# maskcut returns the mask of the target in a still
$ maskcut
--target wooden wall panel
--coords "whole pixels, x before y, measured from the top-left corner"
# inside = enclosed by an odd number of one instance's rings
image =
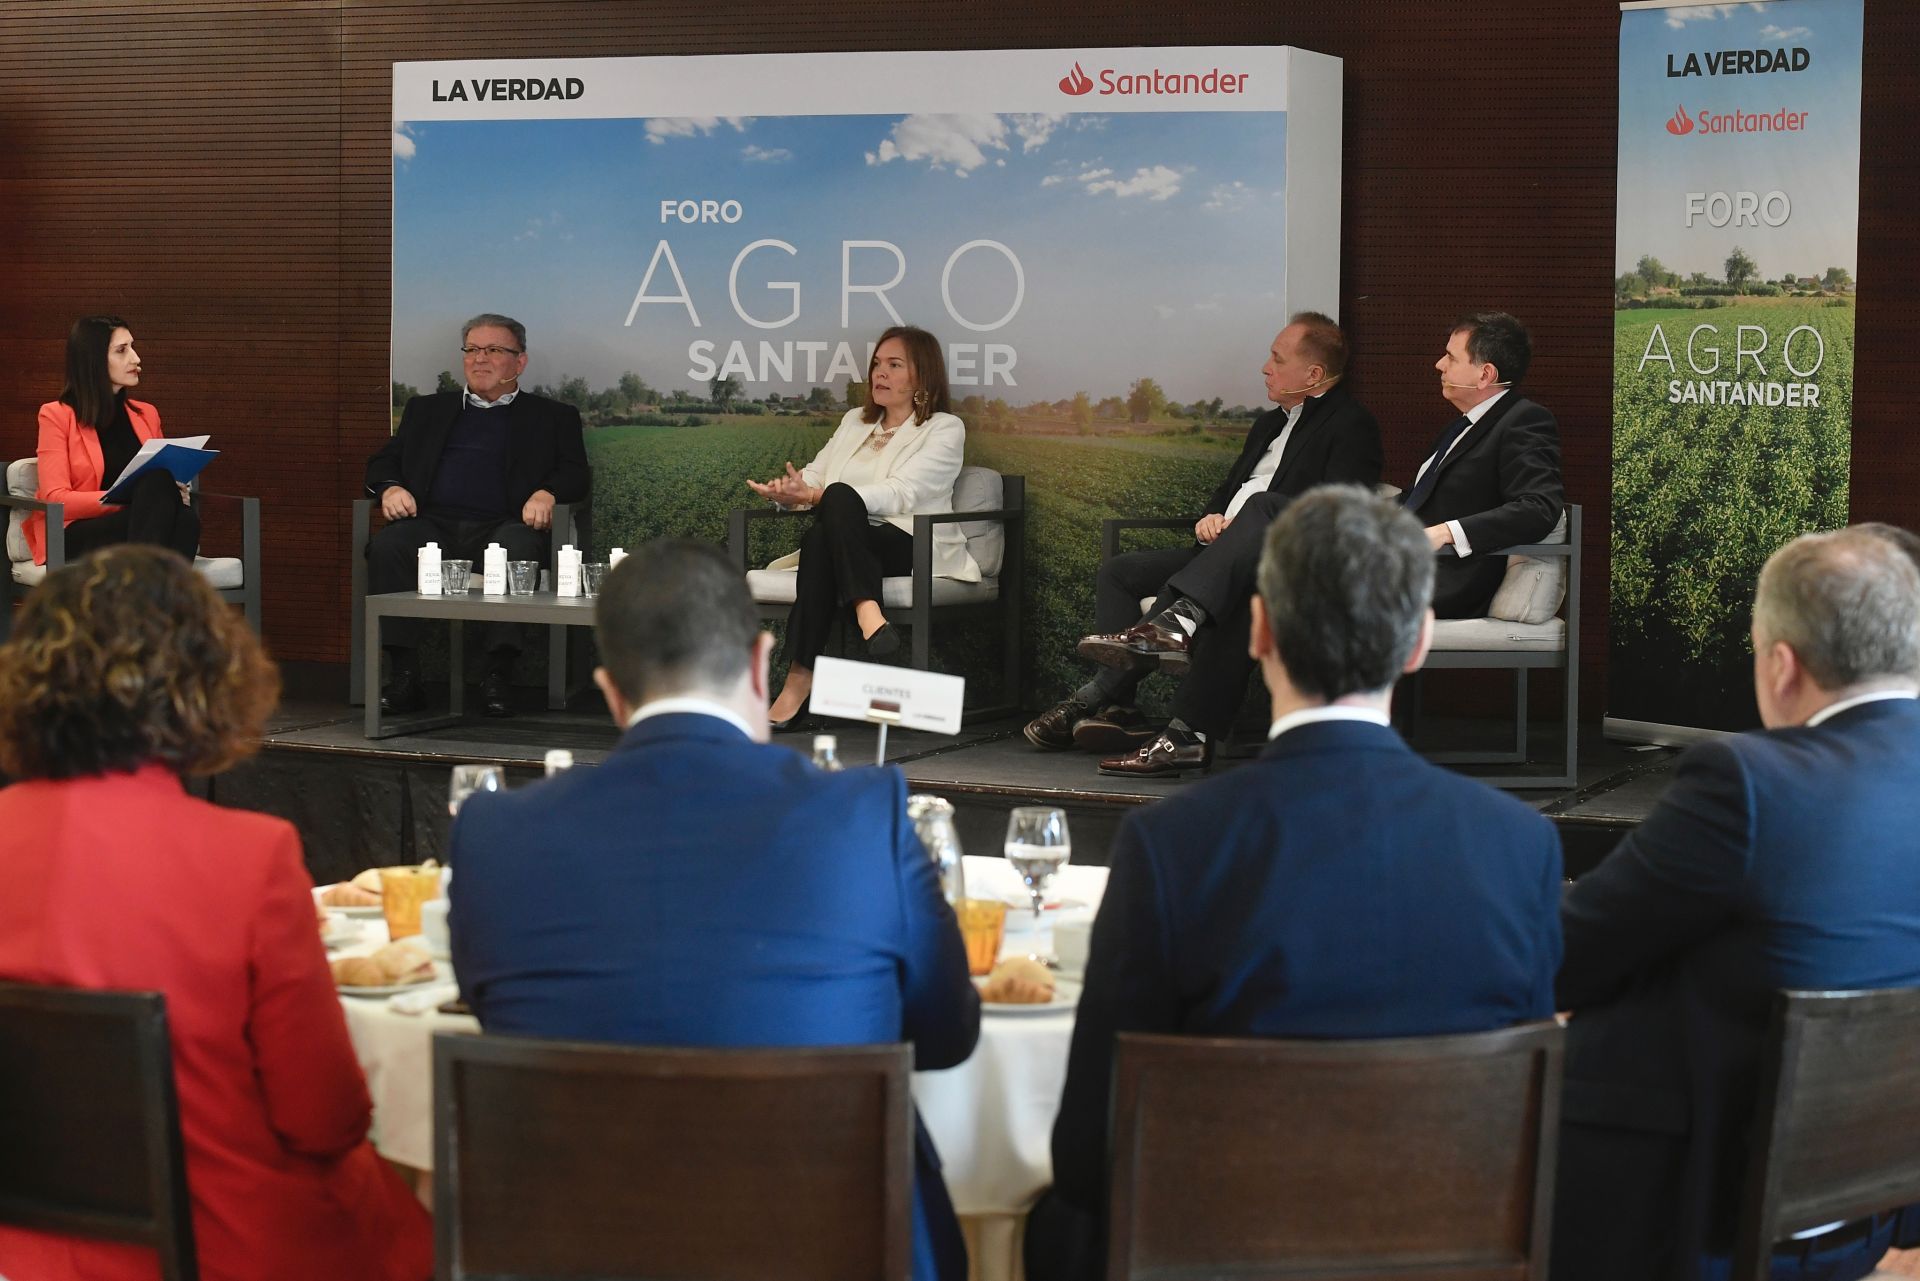
[[[217,433],[220,487],[262,494],[267,509],[267,633],[282,658],[341,662],[346,652],[346,510],[365,459],[387,432],[391,62],[408,59],[1008,47],[1292,43],[1346,59],[1343,311],[1358,353],[1354,387],[1382,419],[1390,478],[1408,476],[1448,416],[1430,369],[1451,316],[1468,307],[1502,306],[1532,325],[1537,357],[1528,388],[1561,418],[1569,495],[1588,509],[1587,709],[1603,707],[1617,18],[1614,4],[1587,0],[1551,6],[1496,0],[1447,10],[1401,0],[1342,6],[1296,0],[1142,5],[1126,0],[910,8],[868,0],[807,0],[781,5],[700,0],[529,0],[137,3],[132,0],[0,3],[8,38],[0,52],[0,337],[9,341],[15,370],[0,391],[0,448],[30,450],[33,406],[58,390],[61,337],[72,315],[100,306],[132,317],[149,363],[147,386],[173,427]],[[1902,440],[1903,375],[1919,321],[1904,303],[1917,261],[1905,234],[1920,175],[1899,141],[1916,101],[1913,6],[1869,4],[1854,496],[1857,514],[1916,523],[1920,465]]]

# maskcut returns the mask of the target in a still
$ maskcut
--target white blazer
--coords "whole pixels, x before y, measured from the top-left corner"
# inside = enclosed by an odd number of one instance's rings
[[[870,514],[911,534],[914,514],[951,514],[954,486],[963,462],[965,427],[959,417],[949,413],[936,413],[925,419],[913,419],[902,425],[879,455],[884,466],[884,480],[854,486]],[[850,409],[831,438],[801,474],[809,485],[823,487],[836,482],[858,450],[867,447],[874,426],[862,420],[863,409]],[[977,583],[983,575],[966,548],[966,537],[956,523],[934,526],[933,572],[936,576]],[[769,564],[768,569],[783,570],[797,568],[800,554],[796,551]]]

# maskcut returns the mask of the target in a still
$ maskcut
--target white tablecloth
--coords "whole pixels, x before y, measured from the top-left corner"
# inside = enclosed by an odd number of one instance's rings
[[[1011,1277],[1014,1224],[1051,1180],[1050,1136],[1064,1077],[1073,1018],[1067,1013],[987,1013],[974,1055],[954,1069],[914,1074],[913,1097],[941,1155],[948,1190],[960,1215],[985,1221],[973,1225],[977,1277]],[[374,1143],[389,1160],[426,1170],[433,1165],[431,1036],[438,1031],[477,1032],[477,1021],[465,1016],[399,1014],[385,1000],[341,997],[349,1029],[374,1102]],[[1106,887],[1107,869],[1067,866],[1057,876],[1048,898],[1061,902],[1036,933],[1027,907],[1010,907],[1004,956],[1051,948],[1051,919],[1068,915],[1090,915]],[[1028,903],[1018,875],[1001,857],[967,857],[968,894]],[[359,951],[384,941],[384,925],[369,921]]]

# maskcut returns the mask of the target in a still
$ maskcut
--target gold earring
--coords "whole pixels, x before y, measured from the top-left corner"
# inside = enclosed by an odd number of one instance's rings
[[[913,402],[917,411],[924,414],[931,402],[930,392],[923,388],[916,391],[913,395]]]

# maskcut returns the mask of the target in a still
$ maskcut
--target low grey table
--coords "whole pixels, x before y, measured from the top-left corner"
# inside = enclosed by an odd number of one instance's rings
[[[552,591],[527,595],[488,596],[477,590],[458,595],[426,595],[415,592],[372,594],[365,598],[365,651],[370,660],[364,664],[365,737],[372,739],[445,727],[462,720],[464,700],[463,648],[456,629],[449,651],[449,710],[445,713],[426,713],[383,720],[380,708],[380,620],[390,617],[441,619],[456,624],[464,619],[590,628],[594,620],[595,598],[556,596]],[[548,673],[549,706],[558,709],[566,704],[565,632],[555,631],[550,646]]]

